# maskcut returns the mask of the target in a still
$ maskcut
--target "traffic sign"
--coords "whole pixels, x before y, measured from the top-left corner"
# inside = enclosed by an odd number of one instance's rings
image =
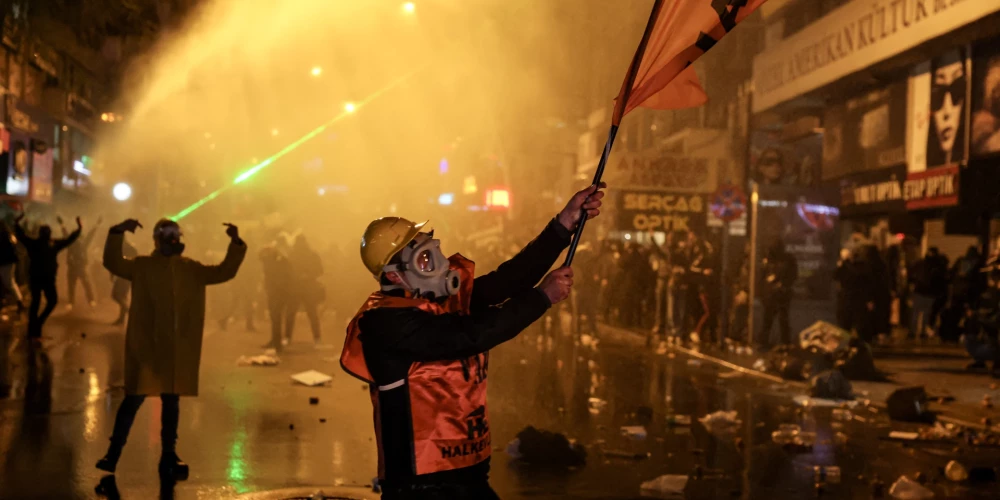
[[[711,212],[719,219],[726,222],[730,222],[740,218],[746,212],[747,206],[747,200],[743,191],[739,186],[731,184],[723,184],[711,195],[710,208]]]

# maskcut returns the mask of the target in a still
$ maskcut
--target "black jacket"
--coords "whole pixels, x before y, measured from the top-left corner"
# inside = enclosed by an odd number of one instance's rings
[[[570,240],[570,232],[553,219],[540,234],[514,257],[500,265],[497,270],[474,279],[469,315],[454,313],[435,315],[416,308],[384,308],[369,310],[359,319],[360,337],[367,366],[377,385],[385,385],[405,378],[412,363],[419,362],[461,359],[485,352],[514,337],[544,315],[551,305],[546,295],[534,287],[552,266]],[[489,460],[471,467],[415,477],[409,467],[411,451],[404,440],[389,442],[387,438],[383,444],[388,479],[398,482],[454,482],[461,483],[486,479],[489,469]],[[393,415],[409,415],[406,391],[388,392],[380,401],[383,436],[409,423],[390,421]]]
[[[31,238],[27,235],[19,224],[15,224],[14,230],[17,237],[28,253],[29,259],[29,280],[37,281],[55,280],[57,273],[57,256],[59,252],[75,242],[80,235],[81,229],[77,228],[67,237],[63,239],[52,239],[44,240]]]

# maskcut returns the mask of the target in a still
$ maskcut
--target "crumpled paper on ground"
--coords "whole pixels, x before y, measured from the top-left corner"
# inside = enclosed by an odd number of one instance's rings
[[[928,489],[922,485],[904,475],[899,478],[890,488],[889,495],[893,498],[900,500],[928,500],[934,497],[934,492]]]
[[[849,347],[851,336],[850,332],[842,329],[830,323],[823,321],[818,321],[799,333],[800,347],[807,350],[813,347],[830,354],[835,354],[846,351]]]
[[[237,366],[277,366],[280,362],[280,358],[271,355],[263,354],[262,355],[250,356],[240,356],[237,361]]]
[[[663,498],[669,498],[682,497],[688,480],[688,475],[668,475],[661,476],[649,481],[643,482],[640,486],[640,495],[644,497]]]
[[[701,417],[698,421],[704,425],[710,432],[731,430],[733,428],[743,423],[738,419],[738,415],[737,411],[721,411],[721,410]]]

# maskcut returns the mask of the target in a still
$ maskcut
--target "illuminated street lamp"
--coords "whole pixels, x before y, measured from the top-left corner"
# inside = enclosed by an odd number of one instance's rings
[[[351,102],[347,102],[346,104],[345,102],[344,108],[347,113],[351,113],[355,112],[356,108],[355,104]]]
[[[279,130],[276,128],[272,128],[271,133],[272,136],[276,136],[279,134]]]
[[[121,182],[114,185],[112,192],[115,199],[122,202],[126,201],[131,198],[132,193],[132,189],[130,185],[123,182]]]
[[[412,14],[415,13],[415,3],[413,2],[406,2],[402,4],[402,11],[408,14]]]
[[[322,72],[322,68],[319,66],[314,66],[311,71],[312,76],[316,77],[320,76]]]

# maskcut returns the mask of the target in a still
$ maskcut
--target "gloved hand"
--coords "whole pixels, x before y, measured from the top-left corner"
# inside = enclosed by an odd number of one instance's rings
[[[127,231],[128,232],[134,233],[137,228],[141,228],[143,227],[140,222],[134,219],[128,219],[112,227],[110,231],[115,232],[122,233]]]
[[[571,288],[573,284],[573,271],[571,267],[563,266],[549,273],[541,282],[538,289],[544,293],[552,305],[554,305],[566,299],[570,294]]]
[[[238,242],[242,242],[241,237],[240,239],[238,227],[230,223],[223,223],[224,226],[226,226],[226,234],[233,240]]]

